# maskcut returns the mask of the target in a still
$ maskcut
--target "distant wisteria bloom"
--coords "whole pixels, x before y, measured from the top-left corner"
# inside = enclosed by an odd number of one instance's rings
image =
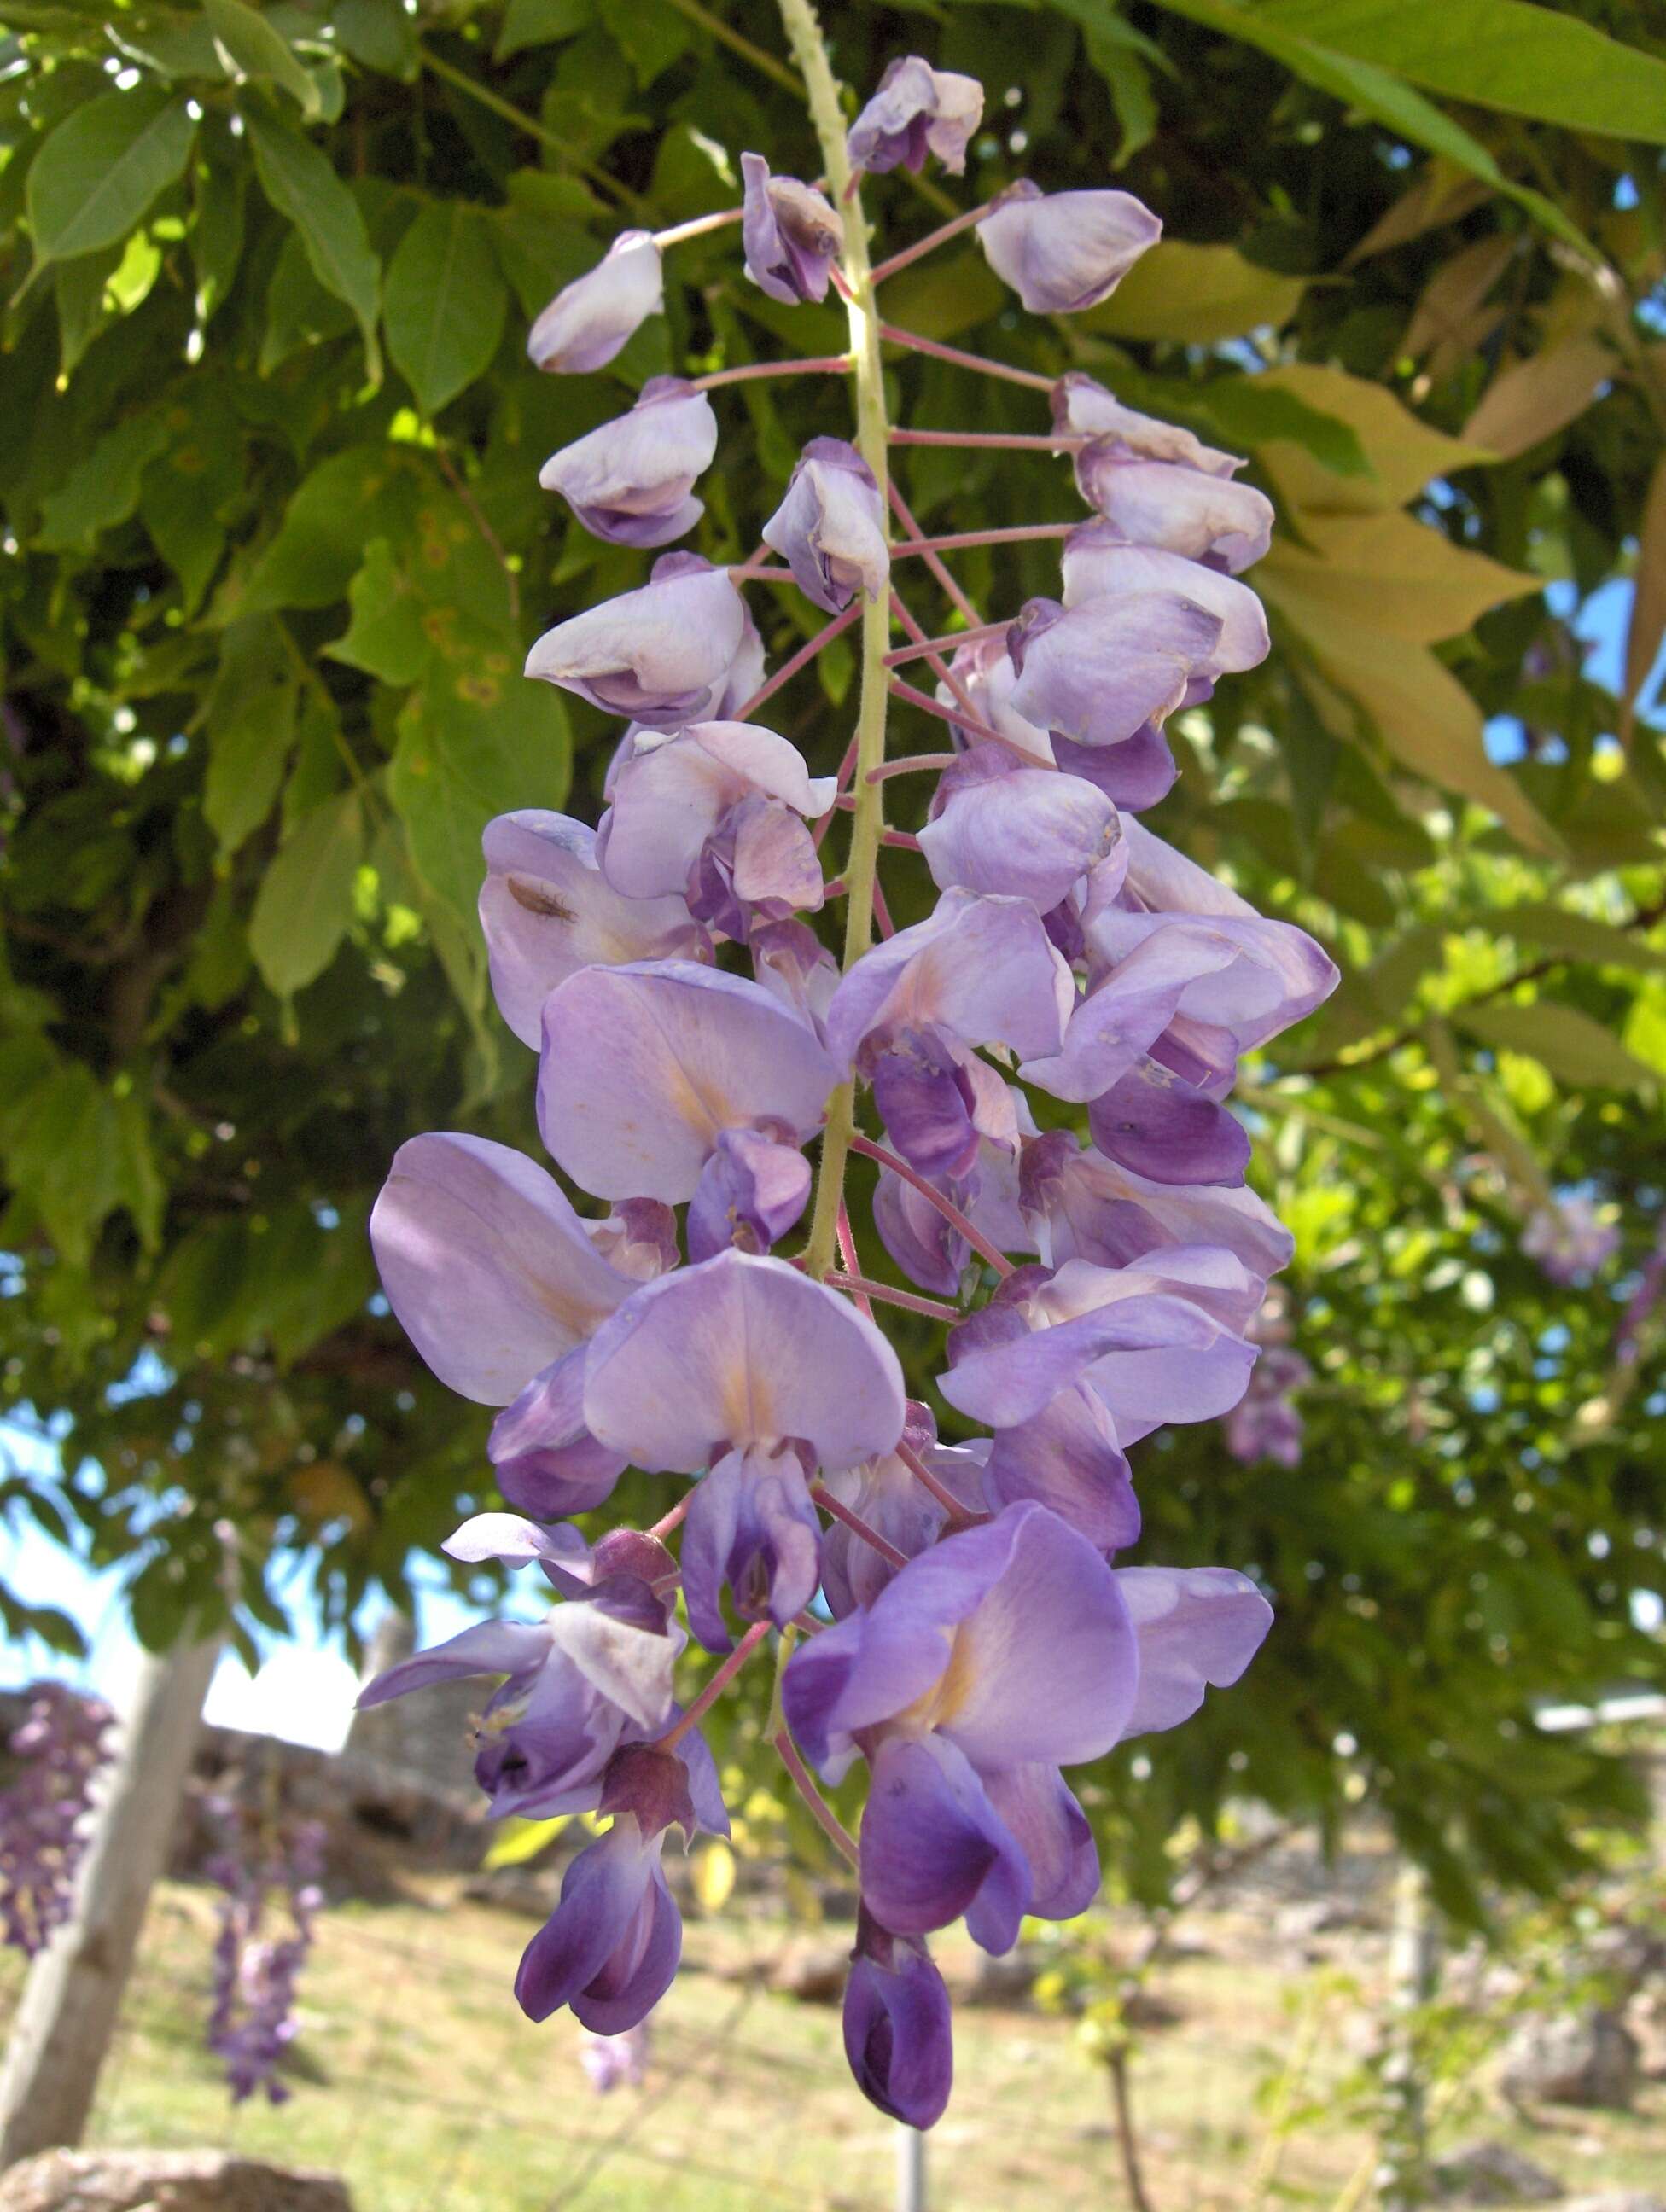
[[[113,1715],[103,1702],[55,1682],[36,1682],[22,1692],[23,1716],[6,1741],[16,1772],[0,1796],[0,1937],[30,1957],[39,1952],[70,1910],[75,1875],[84,1850],[93,1782],[107,1757]]]
[[[1619,1225],[1602,1220],[1594,1200],[1581,1194],[1559,1200],[1533,1212],[1523,1234],[1521,1249],[1528,1257],[1535,1260],[1548,1279],[1564,1286],[1588,1280],[1610,1261],[1619,1248],[1622,1237]]]
[[[929,153],[953,174],[964,172],[967,146],[982,118],[984,99],[982,86],[970,76],[934,70],[915,55],[889,64],[876,92],[860,112],[846,140],[852,167],[879,173],[902,165],[918,173]]]

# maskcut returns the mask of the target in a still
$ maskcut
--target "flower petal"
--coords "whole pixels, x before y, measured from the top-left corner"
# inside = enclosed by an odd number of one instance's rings
[[[663,276],[660,251],[648,233],[629,231],[618,234],[602,263],[564,288],[539,314],[529,335],[526,351],[535,365],[549,373],[588,374],[612,360],[643,321],[663,307]]]
[[[1113,441],[1082,448],[1075,459],[1076,482],[1083,497],[1130,544],[1162,548],[1195,562],[1208,560],[1235,575],[1264,556],[1269,549],[1274,517],[1270,501],[1257,489],[1162,461],[1130,458],[1118,452]]]
[[[1140,1673],[1138,1693],[1123,1727],[1124,1737],[1172,1728],[1195,1713],[1203,1703],[1205,1685],[1226,1687],[1237,1681],[1259,1648],[1273,1620],[1272,1608],[1249,1577],[1221,1567],[1183,1571],[1158,1566],[1116,1569],[1116,1579],[1132,1617],[1139,1644]]]
[[[1029,720],[1085,746],[1111,745],[1134,738],[1148,722],[1159,721],[1184,702],[1190,679],[1209,667],[1219,650],[1222,628],[1219,616],[1180,591],[1128,591],[1087,600],[1069,608],[1026,639],[1021,672],[1011,694],[1012,708]]]
[[[818,605],[832,614],[841,611],[860,589],[874,602],[886,586],[890,568],[883,501],[872,471],[853,445],[837,439],[817,438],[806,446],[781,505],[763,528],[763,540],[785,556],[802,592]]]
[[[412,1691],[440,1682],[483,1674],[514,1676],[542,1667],[551,1646],[546,1626],[502,1621],[482,1622],[384,1671],[360,1692],[356,1703],[359,1710],[368,1709]]]
[[[1244,671],[1263,661],[1270,647],[1265,615],[1256,592],[1236,580],[1162,549],[1128,544],[1110,525],[1097,520],[1077,528],[1065,542],[1062,554],[1063,602],[1068,611],[1099,597],[1130,593],[1171,593],[1188,599],[1219,618],[1223,627],[1209,662],[1195,672],[1207,678]]]
[[[1069,313],[1085,309],[1107,297],[1131,266],[1161,236],[1162,224],[1137,198],[1118,191],[1077,191],[1046,195],[1025,179],[1007,191],[976,225],[977,235],[991,268],[1017,291],[1025,308],[1035,313]]]
[[[968,756],[964,767],[946,772],[939,785],[933,817],[919,836],[933,880],[942,890],[958,885],[979,894],[1009,895],[1029,899],[1043,912],[1062,900],[1079,878],[1107,856],[1121,835],[1116,810],[1103,793],[1079,776],[1018,768],[992,759],[1000,749],[988,746]]]
[[[921,2130],[931,2127],[946,2108],[952,2081],[952,2013],[946,1987],[922,1946],[901,1940],[888,1942],[883,1931],[875,1931],[874,1948],[884,1947],[884,1959],[860,1948],[854,1957],[843,2001],[842,2027],[845,2053],[858,2087],[879,2110],[907,2125]]]
[[[1031,1762],[988,1775],[986,1784],[991,1802],[1020,1845],[1031,1870],[1034,1891],[1028,1910],[1037,1917],[1056,1920],[1072,1919],[1088,1909],[1098,1893],[1101,1870],[1091,1827],[1055,1765]]]
[[[863,1901],[882,1925],[902,1936],[921,1936],[965,1915],[973,1938],[990,1952],[1003,1953],[1015,1943],[1031,1896],[1031,1873],[1021,1849],[990,1802],[982,1780],[963,1753],[939,1736],[889,1738],[878,1753],[861,1826],[860,1877]]]

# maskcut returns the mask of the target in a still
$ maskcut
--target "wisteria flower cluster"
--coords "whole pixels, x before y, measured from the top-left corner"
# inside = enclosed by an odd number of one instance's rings
[[[981,1946],[1006,1951],[1026,1915],[1076,1916],[1099,1886],[1094,1838],[1064,1772],[1185,1717],[1245,1668],[1270,1624],[1266,1598],[1241,1572],[1120,1564],[1141,1528],[1128,1449],[1163,1423],[1219,1419],[1243,1397],[1257,1355],[1250,1327],[1292,1242],[1244,1180],[1249,1139],[1226,1103],[1238,1061],[1322,1000],[1336,971],[1309,937],[1255,910],[1140,821],[1175,778],[1164,722],[1268,651],[1262,607],[1238,574],[1268,547],[1272,510],[1230,457],[1124,405],[1098,383],[947,356],[1037,390],[1051,422],[1022,439],[890,423],[879,347],[946,350],[881,320],[876,294],[891,273],[966,228],[1027,309],[1066,313],[1104,299],[1160,230],[1123,191],[1044,193],[1025,182],[873,266],[860,177],[933,160],[958,173],[982,112],[980,87],[912,57],[896,63],[848,131],[810,8],[783,5],[821,140],[821,179],[800,182],[748,153],[741,208],[660,236],[632,232],[539,318],[532,356],[560,374],[599,367],[662,302],[662,253],[690,230],[738,221],[749,277],[777,301],[845,300],[849,352],[651,381],[630,411],[555,456],[543,473],[588,530],[621,544],[668,547],[693,526],[720,436],[711,392],[755,374],[851,377],[857,435],[812,439],[745,564],[661,550],[642,585],[552,627],[526,666],[623,722],[598,826],[531,809],[490,825],[480,909],[500,1010],[538,1058],[538,1126],[556,1170],[471,1134],[419,1135],[400,1148],[371,1224],[387,1297],[437,1376],[497,1413],[489,1453],[507,1504],[457,1532],[453,1556],[537,1569],[558,1600],[542,1624],[486,1623],[392,1670],[371,1700],[448,1675],[490,1674],[476,1771],[495,1814],[596,1814],[611,1824],[569,1863],[554,1915],[526,1950],[516,1994],[534,2019],[567,2006],[595,2036],[626,2034],[664,1994],[678,1966],[681,1923],[661,1866],[666,1834],[728,1827],[700,1717],[757,1650],[775,1649],[775,1747],[859,1879],[861,1906],[843,2017],[851,2068],[876,2105],[920,2127],[944,2111],[952,2073],[949,2002],[927,1939],[962,1917]],[[889,474],[891,453],[911,443],[1027,445],[1068,456],[1091,520],[927,538]],[[862,677],[854,735],[836,774],[820,775],[758,714],[836,635],[860,623]],[[1061,540],[1059,593],[983,617],[944,556],[1007,538]],[[875,1316],[889,1307],[947,1324],[938,1391],[960,1440],[943,1442]],[[743,589],[798,589],[830,621],[772,676]],[[654,1528],[579,1534],[629,1466],[678,1485]],[[909,1289],[862,1273],[843,1188],[852,1154],[879,1164],[874,1228]],[[879,869],[927,868],[937,900],[925,921],[893,929]],[[884,796],[903,773],[935,779],[918,836],[885,828]],[[862,1767],[868,1786],[859,1839],[848,1837],[818,1789]],[[945,750],[886,758],[891,714],[936,722]],[[688,1635],[721,1662],[685,1709],[672,1682]],[[898,573],[946,594],[950,628],[933,635]],[[841,811],[851,823],[842,872],[829,877],[822,850]],[[1074,1110],[1075,1127],[1039,1126],[1033,1093]],[[843,902],[842,958],[816,924]]]
[[[223,1892],[213,1954],[212,1996],[207,2047],[222,2063],[234,2104],[262,2092],[272,2106],[287,2101],[290,2093],[277,2072],[284,2052],[297,2032],[295,1994],[323,1902],[324,1828],[319,1821],[258,1818],[229,1792],[209,1799],[206,1808],[216,1832],[216,1846],[204,1871]]]
[[[23,1692],[24,1717],[9,1735],[7,1748],[17,1771],[0,1796],[0,1939],[33,1958],[70,1911],[75,1875],[85,1846],[93,1780],[108,1756],[112,1713],[101,1701],[52,1681],[34,1682]]]

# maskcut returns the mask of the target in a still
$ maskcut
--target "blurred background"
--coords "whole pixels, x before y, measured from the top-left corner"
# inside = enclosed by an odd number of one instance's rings
[[[599,2051],[566,2019],[534,2029],[508,1993],[575,1835],[477,1820],[468,1778],[470,1700],[431,1697],[350,1727],[356,1685],[380,1652],[536,1601],[437,1551],[465,1513],[491,1502],[485,1417],[433,1381],[389,1319],[369,1265],[365,1219],[405,1136],[466,1127],[532,1149],[529,1063],[489,1000],[474,906],[479,832],[498,811],[543,805],[594,818],[614,726],[517,679],[551,619],[640,580],[646,556],[596,544],[535,481],[548,453],[628,405],[646,378],[843,345],[833,307],[781,308],[743,278],[724,231],[672,249],[666,303],[602,376],[542,378],[526,363],[530,318],[624,226],[659,228],[734,204],[739,161],[813,176],[815,148],[777,20],[765,0],[16,0],[0,33],[0,2030],[64,1899],[65,1843],[114,1740],[107,1713],[173,1717],[148,1771],[166,1872],[76,2124],[106,2173],[109,2207],[152,2201],[158,2153],[227,2156],[338,2176],[360,2207],[866,2206],[918,2189],[842,2070],[836,2006],[854,1900],[763,1745],[763,1691],[746,1679],[714,1717],[733,1848],[707,1844],[683,1875],[691,1969],[641,2047]],[[1068,321],[1027,319],[959,241],[887,287],[887,313],[925,337],[1049,374],[1082,368],[1130,403],[1249,456],[1278,513],[1262,666],[1170,726],[1182,773],[1152,818],[1264,910],[1299,921],[1335,953],[1344,981],[1318,1015],[1248,1066],[1256,1180],[1298,1237],[1250,1401],[1226,1422],[1152,1438],[1140,1451],[1148,1556],[1257,1575],[1278,1624],[1261,1659],[1179,1736],[1146,1739],[1082,1778],[1107,1874],[1104,1904],[1006,1962],[945,1948],[958,1996],[957,2094],[929,2148],[933,2202],[983,2206],[1255,2207],[1440,2202],[1654,2209],[1666,2197],[1666,31],[1632,0],[1085,0],[828,10],[836,68],[864,92],[897,53],[981,77],[988,94],[964,181],[878,180],[868,198],[893,246],[1020,177],[1137,193],[1165,238],[1103,305]],[[751,382],[724,393],[719,459],[691,541],[712,560],[744,560],[805,439],[837,426],[824,392]],[[919,447],[898,457],[914,513],[930,530],[1075,517],[1073,489],[1049,457]],[[896,411],[910,422],[1035,432],[1044,397],[895,356]],[[854,665],[841,639],[781,698],[779,725],[830,771],[842,753]],[[1056,590],[1056,549],[964,555],[957,573],[981,604]],[[757,608],[773,665],[821,618],[786,594]],[[0,2207],[64,2201],[49,2182],[0,2178]],[[911,862],[885,888],[900,923],[930,887]],[[623,1517],[664,1510],[639,1474],[617,1494]],[[923,1395],[933,1342],[899,1329]]]

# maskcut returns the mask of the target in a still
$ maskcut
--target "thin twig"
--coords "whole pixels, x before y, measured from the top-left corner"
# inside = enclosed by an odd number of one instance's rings
[[[1057,380],[960,350],[882,321],[878,325],[881,339],[971,371],[1051,393]]]
[[[907,267],[982,220],[989,211],[993,203],[987,202],[958,215],[937,228],[877,265],[873,271],[873,281],[876,286],[897,271]]]
[[[981,625],[982,617],[936,552],[928,549],[925,554],[927,568],[969,625]],[[916,545],[927,546],[926,534],[907,505],[893,478],[887,484],[888,501],[909,539]]]
[[[860,594],[843,612],[836,616],[784,663],[730,718],[739,722],[748,720],[755,711],[813,659],[838,635],[859,618],[862,610]]]
[[[815,1783],[785,1727],[777,1729],[772,1740],[776,1751],[811,1813],[837,1850],[854,1869],[860,1866],[860,1852],[857,1844],[841,1822]]]
[[[762,1644],[772,1624],[767,1619],[750,1627],[678,1719],[658,1741],[654,1747],[663,1751],[672,1751],[692,1731]]]
[[[825,1279],[831,1286],[866,1296],[925,1316],[954,1323],[964,1318],[958,1308],[945,1302],[900,1291],[854,1273],[846,1273],[830,1269]]]
[[[696,392],[706,392],[736,383],[798,374],[848,374],[852,365],[849,355],[795,358],[782,362],[751,362],[711,373],[691,380],[690,388]]]
[[[963,1211],[945,1194],[897,1154],[860,1133],[852,1137],[851,1149],[891,1170],[921,1194],[980,1255],[1003,1278],[1013,1272],[1012,1264],[989,1240],[981,1234]]]

